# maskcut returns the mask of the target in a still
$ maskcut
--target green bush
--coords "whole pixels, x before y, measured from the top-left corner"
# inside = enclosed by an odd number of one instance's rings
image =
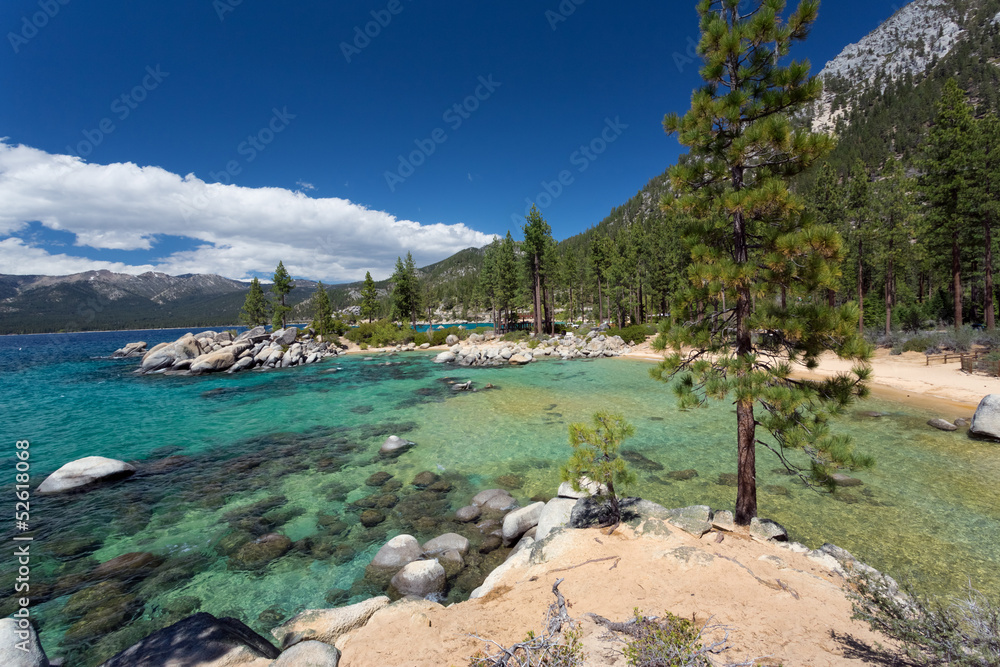
[[[349,340],[360,345],[364,343],[371,347],[383,347],[394,344],[403,343],[411,340],[414,332],[408,328],[404,330],[388,319],[370,323],[363,323],[357,327],[348,330],[345,337]]]
[[[666,612],[658,619],[645,618],[639,611],[635,610],[634,626],[629,634],[634,638],[625,646],[624,653],[629,667],[646,667],[651,665],[712,667],[713,663],[709,657],[709,652],[700,644],[701,633],[691,621]]]
[[[413,342],[417,347],[425,343],[431,343],[430,339],[425,332],[417,332],[413,337]]]
[[[619,335],[627,344],[639,344],[644,342],[648,336],[655,335],[657,331],[655,325],[651,324],[635,324],[622,329],[614,328],[608,329],[605,334],[608,337]]]
[[[932,335],[918,335],[907,340],[902,346],[902,352],[923,352],[937,345],[937,337]]]

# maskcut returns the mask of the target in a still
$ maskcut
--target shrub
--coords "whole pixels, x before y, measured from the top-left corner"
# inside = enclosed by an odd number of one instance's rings
[[[639,344],[644,342],[648,336],[655,335],[657,331],[656,326],[651,324],[635,324],[622,329],[612,328],[607,330],[605,335],[609,337],[617,335],[621,337],[627,344]]]
[[[381,320],[371,323],[363,323],[357,327],[350,329],[346,334],[347,339],[358,344],[364,343],[372,347],[383,347],[393,344],[407,341],[407,334],[412,337],[413,333],[411,329],[404,330],[389,320]]]
[[[686,666],[709,667],[713,665],[700,641],[701,633],[692,622],[667,612],[659,619],[646,618],[636,609],[635,618],[630,633],[634,638],[625,645],[624,654],[630,667],[664,666]]]
[[[426,332],[417,332],[413,337],[412,341],[417,347],[425,343],[431,343],[430,339]]]
[[[909,581],[904,584],[902,596],[896,589],[895,582],[877,573],[856,571],[851,580],[852,586],[848,593],[854,612],[853,618],[867,622],[872,629],[900,642],[908,656],[919,664],[938,665],[984,666],[1000,664],[1000,606],[970,587],[967,593],[948,602],[930,599],[916,593]]]
[[[911,337],[902,346],[902,352],[923,352],[932,347],[936,347],[938,337],[928,334]]]

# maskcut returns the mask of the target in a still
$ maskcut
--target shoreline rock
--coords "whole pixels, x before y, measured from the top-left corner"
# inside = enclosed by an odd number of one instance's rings
[[[84,490],[88,487],[129,477],[136,472],[136,468],[126,462],[99,456],[90,456],[67,463],[48,476],[36,489],[39,494],[52,494],[63,493],[76,490]]]
[[[197,334],[187,333],[175,341],[158,344],[146,352],[146,342],[130,343],[113,354],[114,358],[130,358],[142,355],[140,365],[136,372],[142,374],[161,373],[171,375],[196,375],[221,372],[232,373],[253,369],[283,368],[314,363],[342,353],[343,349],[332,343],[323,342],[322,336],[314,336],[311,329],[301,331],[294,326],[268,333],[264,327],[255,327],[235,337],[228,331],[218,332],[208,331]]]
[[[543,337],[537,340],[538,344],[532,348],[525,342],[512,343],[499,340],[491,333],[481,336],[474,334],[465,341],[455,341],[448,350],[440,353],[434,359],[434,363],[453,363],[460,366],[481,366],[526,365],[542,357],[560,358],[564,360],[583,358],[595,358],[621,356],[630,352],[632,348],[618,336],[606,337],[603,333],[592,331],[582,338],[576,336],[570,331],[563,336]]]

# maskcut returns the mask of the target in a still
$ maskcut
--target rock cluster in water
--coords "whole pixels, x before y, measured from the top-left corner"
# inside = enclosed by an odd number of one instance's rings
[[[620,336],[608,337],[597,331],[591,331],[584,337],[578,337],[568,331],[564,336],[541,339],[534,348],[523,342],[514,343],[497,340],[492,332],[470,335],[467,340],[459,342],[455,336],[449,336],[445,343],[451,345],[449,350],[441,353],[434,359],[435,363],[454,363],[461,366],[484,366],[521,365],[529,363],[540,357],[559,357],[564,360],[580,358],[591,358],[619,356],[632,350]]]
[[[186,374],[221,372],[231,373],[256,368],[283,368],[312,363],[338,354],[342,351],[333,343],[323,341],[321,336],[313,336],[309,329],[301,333],[295,326],[268,333],[264,327],[256,327],[234,337],[228,332],[203,332],[196,335],[189,333],[171,343],[162,343],[144,352],[138,372],[144,374],[158,372]],[[113,353],[113,358],[127,358],[136,356],[146,348],[144,341],[129,344]]]

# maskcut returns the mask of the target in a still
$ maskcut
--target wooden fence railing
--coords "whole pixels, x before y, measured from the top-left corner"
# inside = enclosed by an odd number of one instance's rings
[[[932,361],[942,361],[942,363],[946,364],[950,361],[961,361],[964,370],[965,359],[969,359],[972,361],[978,361],[983,352],[977,351],[976,352],[962,353],[953,352],[935,355],[926,355],[926,365],[929,366]]]

